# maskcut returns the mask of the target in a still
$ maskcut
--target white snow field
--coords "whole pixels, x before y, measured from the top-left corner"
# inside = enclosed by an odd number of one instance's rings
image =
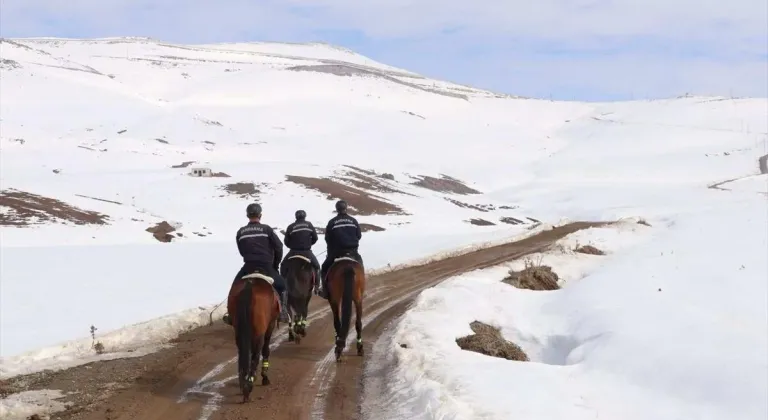
[[[556,102],[512,97],[425,78],[329,45],[265,44],[173,45],[146,39],[118,38],[98,40],[18,39],[0,42],[0,178],[1,188],[0,377],[68,367],[100,359],[140,355],[158,348],[183,330],[208,323],[210,310],[223,299],[240,262],[232,239],[249,201],[264,205],[264,222],[283,229],[300,207],[319,228],[332,216],[333,203],[325,196],[344,194],[359,212],[358,220],[386,230],[365,232],[360,249],[369,271],[508,239],[569,220],[646,219],[651,227],[626,221],[618,226],[575,233],[582,243],[591,241],[610,253],[604,257],[549,252],[542,258],[565,279],[562,290],[547,292],[519,290],[501,282],[507,267],[471,273],[424,292],[381,347],[394,369],[381,397],[396,396],[399,418],[479,419],[636,418],[756,419],[766,417],[767,353],[768,181],[758,170],[758,158],[767,152],[768,99],[686,98],[615,103]],[[470,333],[469,321],[492,322],[530,355],[531,362],[512,362],[460,350],[454,339]],[[171,243],[161,243],[145,230],[165,220],[175,228]],[[230,177],[190,177],[188,172],[200,166]],[[107,352],[97,356],[91,348],[90,325]]]

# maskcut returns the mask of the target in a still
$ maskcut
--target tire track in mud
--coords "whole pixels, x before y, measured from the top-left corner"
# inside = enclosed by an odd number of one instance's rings
[[[582,229],[609,224],[576,222],[539,233],[518,241],[471,252],[458,256],[370,277],[364,303],[363,338],[366,357],[356,357],[354,344],[346,348],[341,363],[336,363],[333,354],[334,330],[327,301],[313,297],[310,307],[310,322],[301,344],[285,343],[286,331],[282,325],[276,334],[270,359],[270,387],[255,386],[250,404],[242,404],[236,379],[234,334],[229,326],[219,323],[183,334],[172,347],[140,358],[98,362],[60,372],[55,372],[36,382],[34,389],[61,389],[66,392],[79,392],[81,398],[71,410],[53,415],[53,419],[76,420],[241,420],[250,418],[269,419],[358,419],[362,417],[361,402],[366,381],[363,375],[365,363],[374,363],[371,347],[392,321],[406,311],[418,293],[450,277],[472,270],[489,267],[545,249],[564,236]],[[354,328],[348,341],[354,341]],[[115,383],[117,377],[127,379]]]

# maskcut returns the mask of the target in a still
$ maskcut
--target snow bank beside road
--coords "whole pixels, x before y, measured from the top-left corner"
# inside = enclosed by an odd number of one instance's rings
[[[386,418],[496,419],[593,418],[648,419],[755,419],[768,417],[768,334],[765,329],[768,268],[765,255],[768,244],[767,233],[756,234],[755,226],[768,226],[765,203],[747,196],[674,221],[667,232],[639,226],[632,232],[603,228],[577,233],[562,241],[565,249],[588,238],[613,252],[607,256],[585,256],[554,251],[543,254],[543,261],[566,279],[564,289],[553,291],[520,290],[500,282],[510,266],[519,268],[520,262],[469,273],[425,291],[395,329],[390,349],[398,367],[386,396],[395,395],[400,409]],[[522,347],[532,361],[514,362],[461,350],[454,339],[471,334],[469,323],[476,320],[500,326],[504,336]]]

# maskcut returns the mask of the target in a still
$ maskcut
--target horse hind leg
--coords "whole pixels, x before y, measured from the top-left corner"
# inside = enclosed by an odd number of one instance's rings
[[[261,351],[262,361],[262,368],[261,372],[262,380],[262,386],[270,385],[270,381],[268,375],[270,365],[269,360],[271,351],[270,348],[270,344],[273,330],[273,326],[270,326],[267,331],[265,335]]]
[[[300,329],[300,334],[304,337],[306,337],[307,333],[306,331],[308,322],[307,320],[308,316],[308,308],[309,302],[311,298],[311,294],[305,301],[302,309],[299,315]]]
[[[287,302],[287,311],[289,320],[288,321],[288,329],[287,327],[288,335],[288,342],[292,342],[296,340],[296,337],[294,329],[296,328],[296,324],[294,322],[294,318],[293,309],[290,303],[290,297]]]
[[[357,356],[364,356],[364,350],[362,336],[362,331],[363,305],[361,301],[355,301],[356,311],[356,317],[355,324],[356,332],[356,336]]]

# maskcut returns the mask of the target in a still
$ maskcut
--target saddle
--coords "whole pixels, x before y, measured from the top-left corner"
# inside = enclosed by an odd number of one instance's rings
[[[301,259],[305,261],[306,262],[311,264],[311,262],[310,258],[300,255],[296,254],[298,255],[293,255],[288,258],[289,259]]]
[[[257,279],[261,280],[272,286],[273,291],[275,298],[277,301],[279,306],[282,306],[282,302],[280,302],[279,295],[274,287],[274,279],[271,277],[257,270],[253,273],[247,274],[241,277],[241,280],[248,281],[252,282]]]
[[[274,279],[271,277],[265,274],[261,273],[257,271],[257,272],[252,273],[242,276],[241,279],[244,280],[260,279],[264,281],[273,286],[274,284]]]
[[[333,264],[334,263],[342,261],[351,261],[359,264],[358,260],[354,258],[354,254],[351,252],[344,252],[341,256],[337,257],[333,260]]]

